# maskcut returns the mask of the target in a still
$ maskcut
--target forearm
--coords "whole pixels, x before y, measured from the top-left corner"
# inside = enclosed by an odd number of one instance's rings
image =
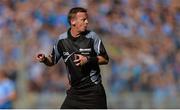
[[[96,62],[97,64],[97,61],[99,65],[101,65],[108,64],[109,60],[109,58],[105,58],[102,56],[97,56],[95,57],[87,57],[88,62]]]
[[[53,66],[54,64],[52,60],[52,57],[50,56],[46,57],[45,57],[44,61],[43,62],[41,62],[48,66]]]
[[[16,93],[17,92],[12,92],[8,98],[10,100],[15,100],[17,96]]]
[[[97,56],[98,64],[103,65],[108,64],[109,60],[107,57],[107,59],[101,56]]]

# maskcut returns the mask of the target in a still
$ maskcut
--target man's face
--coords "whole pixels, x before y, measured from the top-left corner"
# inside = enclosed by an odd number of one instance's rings
[[[83,12],[79,12],[75,15],[77,16],[71,21],[73,22],[72,26],[73,24],[75,28],[80,32],[82,32],[86,30],[88,25],[88,17],[87,13]]]

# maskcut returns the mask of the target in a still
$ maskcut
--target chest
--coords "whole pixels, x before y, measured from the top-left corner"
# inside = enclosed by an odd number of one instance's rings
[[[88,38],[81,38],[77,39],[73,39],[75,40],[70,39],[66,39],[61,41],[60,45],[58,45],[59,48],[62,53],[62,56],[65,57],[68,55],[72,54],[73,53],[78,53],[84,55],[90,56],[94,54],[94,41],[92,39]]]

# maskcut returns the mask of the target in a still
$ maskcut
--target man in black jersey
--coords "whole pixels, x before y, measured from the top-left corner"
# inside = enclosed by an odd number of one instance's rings
[[[43,63],[48,66],[51,66],[58,63],[59,59],[62,57],[68,70],[69,81],[71,86],[69,90],[67,90],[67,95],[64,102],[61,107],[63,109],[98,109],[106,109],[107,107],[106,95],[102,84],[99,65],[106,64],[108,63],[109,59],[101,39],[100,38],[95,32],[87,30],[88,22],[88,17],[87,10],[83,8],[79,7],[75,7],[70,10],[68,16],[68,20],[70,24],[71,27],[69,28],[67,32],[65,32],[59,36],[59,38],[54,46],[52,50],[52,53],[48,56],[46,56],[42,53],[38,53],[36,57],[37,60]]]

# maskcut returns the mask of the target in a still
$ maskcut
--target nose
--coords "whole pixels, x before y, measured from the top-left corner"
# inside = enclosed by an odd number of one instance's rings
[[[88,24],[88,20],[86,18],[85,23]]]

